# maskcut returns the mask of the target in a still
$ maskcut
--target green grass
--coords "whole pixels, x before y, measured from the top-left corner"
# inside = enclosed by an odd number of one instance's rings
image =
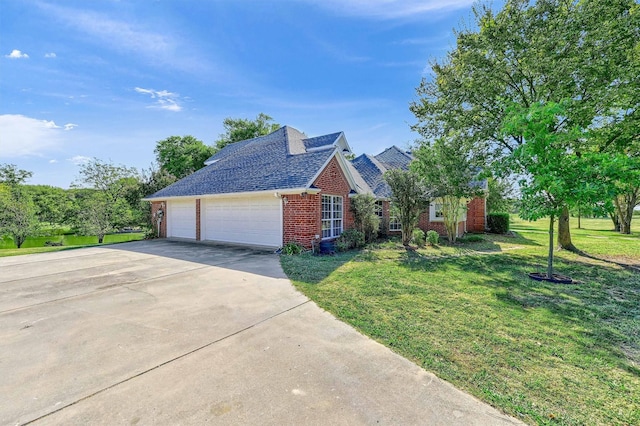
[[[93,236],[58,235],[60,236],[35,237],[31,237],[27,239],[20,249],[17,249],[12,239],[8,237],[0,238],[0,257],[12,256],[37,253],[57,251],[98,245],[98,238]],[[144,239],[144,233],[121,233],[105,235],[103,244],[109,244],[139,240]],[[58,242],[62,242],[63,246],[45,246],[46,241]]]
[[[557,271],[578,280],[576,284],[562,285],[531,281],[526,273],[544,269],[546,262],[546,220],[533,223],[515,221],[516,237],[485,235],[484,241],[407,251],[393,241],[358,252],[344,253],[332,257],[282,256],[282,267],[298,288],[326,310],[426,369],[505,412],[530,424],[640,424],[640,272],[565,251],[557,252]],[[607,230],[607,222],[583,220],[584,231],[572,229],[574,243],[581,249],[593,248],[598,256],[640,263],[638,223],[631,240]],[[594,234],[605,237],[592,244],[590,240]]]

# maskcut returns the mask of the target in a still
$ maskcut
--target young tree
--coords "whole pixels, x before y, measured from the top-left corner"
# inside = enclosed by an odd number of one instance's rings
[[[191,174],[205,166],[204,162],[215,153],[216,149],[210,146],[206,145],[201,141],[192,136],[188,135],[186,136],[171,136],[156,143],[155,153],[157,162],[161,169],[174,176],[179,179]]]
[[[416,159],[412,164],[412,168],[417,172],[426,187],[430,188],[442,207],[444,223],[449,242],[455,242],[459,220],[466,210],[466,204],[469,199],[483,192],[483,188],[477,183],[479,168],[473,155],[473,150],[466,146],[463,138],[452,135],[451,137],[438,139],[432,143],[423,141],[413,153]]]
[[[495,177],[489,177],[487,180],[487,194],[486,201],[487,213],[510,213],[514,207],[514,192],[512,183],[508,180]]]
[[[364,234],[367,242],[373,241],[377,236],[380,220],[376,212],[376,198],[369,194],[358,194],[350,199],[350,209],[354,216],[354,220],[355,228]]]
[[[514,104],[525,109],[539,102],[559,102],[564,99],[574,100],[565,110],[562,125],[586,128],[597,127],[610,121],[626,123],[626,128],[638,128],[638,63],[637,42],[639,35],[640,6],[633,0],[602,1],[598,0],[571,1],[559,0],[507,0],[501,10],[495,14],[488,5],[474,6],[474,25],[456,32],[457,44],[444,61],[432,62],[432,75],[423,79],[417,91],[420,98],[409,106],[419,121],[414,127],[426,140],[434,140],[455,131],[490,161],[500,162],[525,142],[522,135],[501,131],[509,106]],[[572,247],[567,217],[559,222],[560,244],[566,247]],[[615,141],[617,132],[612,132],[611,141]],[[609,142],[613,150],[617,143]]]
[[[105,234],[123,226],[130,225],[133,219],[131,209],[126,197],[130,187],[136,183],[138,178],[136,169],[121,165],[114,165],[95,158],[81,166],[80,177],[74,184],[75,188],[86,187],[96,190],[84,193],[76,199],[77,205],[77,225],[80,230],[87,235],[97,235],[100,243]]]
[[[229,144],[269,134],[280,128],[279,124],[272,122],[273,118],[263,113],[259,113],[255,120],[245,119],[236,119],[229,117],[225,118],[223,122],[225,133],[220,134],[219,138],[215,143],[216,150],[220,150]]]
[[[564,109],[560,104],[549,103],[545,104],[535,104],[526,109],[515,107],[507,118],[503,127],[505,132],[522,136],[523,142],[504,162],[502,166],[523,176],[520,182],[521,198],[521,217],[528,220],[536,220],[543,217],[550,217],[547,277],[553,278],[554,221],[559,217],[568,204],[589,203],[598,198],[605,185],[598,185],[601,167],[604,162],[597,154],[577,152],[571,148],[576,142],[585,137],[585,133],[578,127],[569,127],[561,124],[564,116]]]
[[[431,195],[419,177],[415,172],[399,169],[393,169],[388,171],[384,175],[384,179],[389,185],[392,191],[391,200],[391,205],[396,217],[401,225],[402,231],[402,241],[403,245],[408,246],[412,238],[413,232],[417,225],[419,220],[419,215],[428,207]]]

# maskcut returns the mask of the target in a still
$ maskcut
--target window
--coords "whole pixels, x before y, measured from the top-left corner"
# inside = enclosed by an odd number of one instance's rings
[[[402,230],[402,226],[397,216],[396,215],[394,210],[390,204],[390,214],[389,227],[389,231],[400,231]]]
[[[375,207],[374,207],[376,215],[381,219],[383,218],[383,202],[381,201],[376,201],[375,203]]]
[[[338,237],[342,233],[343,227],[343,201],[341,196],[322,195],[322,204],[321,208],[322,220],[322,239]]]
[[[444,218],[443,210],[443,206],[441,203],[438,203],[434,204],[434,217],[439,218]]]

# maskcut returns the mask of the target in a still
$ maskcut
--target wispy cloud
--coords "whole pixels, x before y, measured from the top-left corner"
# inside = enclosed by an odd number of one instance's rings
[[[64,125],[64,130],[67,131],[74,129],[76,127],[78,127],[78,125],[73,123],[68,123]]]
[[[182,110],[182,106],[178,103],[180,96],[176,93],[170,92],[166,90],[157,91],[153,89],[147,89],[136,87],[133,89],[138,93],[148,95],[155,100],[154,104],[148,107],[162,109],[177,112]]]
[[[311,3],[341,15],[356,16],[372,19],[381,20],[387,20],[411,18],[429,13],[439,12],[453,10],[467,7],[473,4],[475,0],[298,0]]]
[[[53,164],[58,163],[58,160],[56,159],[51,159],[50,161],[49,159],[49,164]]]
[[[45,53],[44,57],[47,58],[56,58],[57,56],[55,52],[48,52],[50,53]]]
[[[184,42],[171,31],[170,24],[160,25],[156,22],[152,28],[141,19],[127,19],[119,15],[111,15],[86,9],[67,7],[49,3],[39,2],[40,8],[53,18],[87,36],[87,40],[99,44],[104,48],[136,55],[154,63],[178,69],[190,71],[210,71],[211,66],[199,55],[194,53],[192,46]],[[93,2],[86,2],[87,7],[91,6]]]
[[[67,161],[69,161],[76,165],[82,165],[87,163],[91,161],[93,159],[90,157],[79,155],[77,155],[67,159]]]
[[[5,57],[12,59],[20,59],[29,58],[29,55],[20,51],[20,50],[15,49],[9,54],[5,55]]]
[[[40,155],[44,152],[57,147],[62,144],[62,129],[69,130],[76,126],[72,124],[68,124],[63,127],[56,125],[54,121],[42,120],[21,115],[11,114],[0,115],[0,158],[8,158],[32,155]]]

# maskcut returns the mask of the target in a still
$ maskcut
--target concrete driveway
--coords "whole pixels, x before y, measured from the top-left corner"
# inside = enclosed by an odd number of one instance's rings
[[[254,251],[165,241],[150,241],[0,259],[0,424],[358,424],[435,424],[493,425],[518,423],[442,381],[327,314],[294,289],[281,270],[277,256]]]

